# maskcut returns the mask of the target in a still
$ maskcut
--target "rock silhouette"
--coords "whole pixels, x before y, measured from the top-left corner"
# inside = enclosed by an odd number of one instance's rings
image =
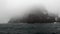
[[[55,22],[55,17],[53,16],[49,16],[47,12],[47,10],[43,9],[44,10],[40,10],[39,8],[35,8],[37,9],[30,11],[32,12],[25,17],[16,19],[12,19],[7,23],[51,23]]]

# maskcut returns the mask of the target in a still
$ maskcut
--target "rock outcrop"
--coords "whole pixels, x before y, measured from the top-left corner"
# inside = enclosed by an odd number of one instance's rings
[[[21,18],[16,19],[12,19],[7,23],[51,23],[55,22],[55,17],[51,16],[50,17],[46,9],[42,9],[42,10],[38,8],[34,8],[34,10],[32,9],[33,10],[29,10],[31,11],[28,15]]]

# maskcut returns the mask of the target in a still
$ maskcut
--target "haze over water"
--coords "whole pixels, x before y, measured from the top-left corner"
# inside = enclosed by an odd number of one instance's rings
[[[60,0],[0,0],[0,6],[1,8],[0,8],[0,23],[7,23],[11,17],[17,15],[18,17],[19,15],[21,16],[24,15],[26,13],[30,12],[30,11],[28,11],[29,9],[28,8],[30,8],[31,6],[33,6],[33,5],[38,5],[39,8],[41,4],[41,6],[44,6],[48,10],[48,13],[52,12],[51,13],[57,14],[60,15]],[[26,11],[27,10],[27,11]]]

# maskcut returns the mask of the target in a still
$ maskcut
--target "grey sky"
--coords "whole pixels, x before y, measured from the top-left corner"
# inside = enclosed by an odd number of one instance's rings
[[[39,5],[37,6],[41,5],[45,5],[44,6],[48,11],[49,12],[56,13],[54,14],[59,14],[60,16],[60,0],[0,0],[0,8],[1,6],[0,11],[0,23],[7,23],[9,19],[13,16],[21,14],[19,15],[21,15],[27,12],[25,11],[27,10],[28,13],[29,11],[27,9],[29,9],[27,8],[33,5]]]

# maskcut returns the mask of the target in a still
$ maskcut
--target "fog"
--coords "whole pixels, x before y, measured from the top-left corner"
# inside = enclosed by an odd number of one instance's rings
[[[44,6],[46,9],[46,11],[47,9],[49,14],[50,12],[56,14],[60,15],[60,0],[0,0],[0,23],[7,23],[10,19],[11,17],[15,16],[19,16],[20,15],[21,16],[25,14],[31,12],[29,11],[28,11],[31,6],[36,5],[39,7]]]

